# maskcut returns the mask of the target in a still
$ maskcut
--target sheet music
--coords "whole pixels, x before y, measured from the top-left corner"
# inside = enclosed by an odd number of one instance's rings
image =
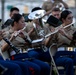
[[[42,42],[44,38],[40,38],[42,39],[33,40],[32,43],[35,43]],[[59,30],[55,30],[55,31],[46,35],[45,38],[46,38],[53,34],[57,32]]]

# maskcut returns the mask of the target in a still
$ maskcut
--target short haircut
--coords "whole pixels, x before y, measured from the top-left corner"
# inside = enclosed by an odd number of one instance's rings
[[[52,12],[53,11],[60,11],[60,9],[58,8],[53,8]]]
[[[12,19],[13,22],[12,22],[11,26],[14,26],[14,22],[18,22],[21,18],[22,17],[24,17],[22,15],[18,13],[19,14],[14,14],[11,19]]]
[[[34,8],[30,11],[33,12],[37,10],[41,10],[43,8],[37,7]]]
[[[14,10],[18,11],[20,10],[16,7],[12,7],[14,8],[11,8],[10,12],[13,12]]]

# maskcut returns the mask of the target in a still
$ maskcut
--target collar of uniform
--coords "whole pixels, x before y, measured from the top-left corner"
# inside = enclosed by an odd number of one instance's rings
[[[15,31],[13,29],[12,31],[12,27],[9,31],[10,35],[11,34]]]

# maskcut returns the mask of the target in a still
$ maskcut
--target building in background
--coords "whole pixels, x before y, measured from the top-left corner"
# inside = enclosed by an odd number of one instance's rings
[[[10,8],[15,6],[19,8],[20,10],[21,15],[23,13],[29,13],[33,7],[34,8],[36,6],[40,6],[41,8],[42,4],[45,0],[5,0],[4,7],[4,13],[3,17],[4,17],[4,20],[5,22],[8,17],[9,19],[9,12]],[[73,13],[76,18],[76,13],[75,15],[76,11],[75,6],[76,8],[75,4],[75,0],[64,0],[67,4],[68,2],[68,5],[73,12]],[[2,1],[4,0],[0,0],[0,17],[1,19],[2,17],[1,13],[2,15],[3,13],[2,14],[3,8],[1,11],[2,5],[1,1]]]

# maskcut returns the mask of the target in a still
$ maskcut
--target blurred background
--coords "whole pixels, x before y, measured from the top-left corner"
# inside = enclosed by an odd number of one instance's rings
[[[40,8],[45,0],[0,0],[0,20],[1,18],[4,22],[5,21],[9,18],[9,12],[11,8],[15,6],[19,8],[20,10],[21,15],[23,13],[27,13],[25,14],[30,13],[31,9],[36,6],[40,6]],[[73,13],[73,14],[76,19],[76,0],[64,0],[68,5],[70,9]]]

